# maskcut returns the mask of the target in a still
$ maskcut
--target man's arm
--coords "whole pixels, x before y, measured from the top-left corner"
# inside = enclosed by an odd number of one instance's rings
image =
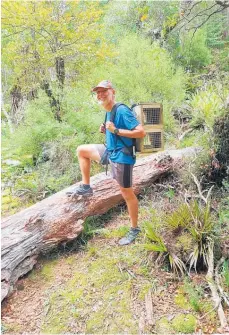
[[[145,137],[146,134],[144,128],[143,129],[142,125],[138,125],[132,130],[123,129],[119,129],[119,131],[118,135],[121,136],[131,138],[141,138]],[[107,128],[110,132],[114,133],[114,129],[116,129],[113,122],[108,121],[107,123],[106,121],[106,130]]]

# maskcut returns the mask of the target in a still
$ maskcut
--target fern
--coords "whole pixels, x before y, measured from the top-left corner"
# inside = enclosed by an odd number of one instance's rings
[[[151,223],[150,222],[146,222],[144,226],[145,231],[148,238],[154,242],[157,242],[157,244],[161,245],[165,245],[164,244],[161,237],[159,235],[153,228]]]
[[[153,228],[151,223],[147,222],[146,224],[145,222],[145,231],[147,236],[150,240],[154,242],[154,244],[144,244],[143,246],[146,250],[151,251],[162,253],[166,253],[167,257],[168,255],[170,265],[175,274],[179,276],[180,272],[183,276],[186,271],[186,267],[182,260],[172,253],[170,253],[166,245],[163,241],[162,237],[160,237],[158,233],[157,234]]]
[[[179,226],[184,227],[192,220],[192,217],[191,217],[189,208],[187,204],[183,204],[179,206],[178,209],[171,214],[167,215],[164,219],[164,221],[167,227],[170,228],[175,229],[179,227]]]

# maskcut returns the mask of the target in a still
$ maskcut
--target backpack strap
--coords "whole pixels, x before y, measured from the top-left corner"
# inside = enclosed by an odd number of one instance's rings
[[[136,146],[135,145],[136,140],[132,139],[133,144],[131,146],[127,146],[125,142],[123,141],[121,137],[115,134],[115,150],[117,145],[117,141],[120,140],[127,150],[128,150],[129,154],[135,158],[135,150],[132,149]],[[122,103],[116,103],[113,107],[111,111],[111,114],[110,121],[114,123],[114,121],[118,107],[122,105],[130,109],[128,106]]]
[[[118,107],[122,105],[126,106],[128,109],[129,107],[122,103],[117,103],[112,107],[110,121],[113,122],[114,122],[114,121]]]

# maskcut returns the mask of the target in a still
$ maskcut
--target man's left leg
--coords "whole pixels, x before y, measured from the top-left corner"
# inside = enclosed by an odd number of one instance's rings
[[[131,226],[132,228],[136,228],[137,227],[138,219],[138,200],[134,192],[132,187],[126,188],[124,188],[120,186],[120,189],[123,197],[126,202],[131,222]]]
[[[124,188],[120,186],[120,188],[122,195],[126,202],[131,222],[131,228],[128,234],[118,242],[121,245],[125,245],[129,244],[135,240],[140,231],[140,229],[138,226],[138,200],[134,192],[132,187],[126,188]]]

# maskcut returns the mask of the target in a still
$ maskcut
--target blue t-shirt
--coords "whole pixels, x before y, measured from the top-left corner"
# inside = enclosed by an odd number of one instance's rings
[[[124,145],[119,139],[121,137],[122,141],[128,146],[132,146],[133,142],[132,138],[129,138],[121,136],[117,136],[106,129],[106,142],[107,148],[111,153],[110,159],[114,162],[125,164],[134,164],[136,160],[135,158],[122,152],[121,149],[126,147]],[[130,109],[123,105],[120,105],[117,109],[114,121],[115,127],[119,129],[123,129],[132,130],[140,124],[134,114]],[[106,121],[110,121],[111,112],[106,112]],[[117,142],[115,141],[117,137]]]

